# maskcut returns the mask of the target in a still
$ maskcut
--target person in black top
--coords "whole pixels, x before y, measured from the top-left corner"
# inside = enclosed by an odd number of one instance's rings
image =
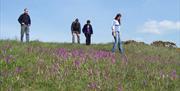
[[[71,28],[72,38],[72,43],[75,43],[75,34],[77,36],[77,40],[80,45],[80,36],[81,30],[81,26],[79,22],[78,18],[71,24]]]
[[[83,30],[82,30],[86,38],[86,45],[90,45],[91,43],[91,36],[93,33],[93,29],[91,23],[90,25],[90,20],[87,20],[87,24],[84,25]]]
[[[25,8],[24,11],[24,13],[20,15],[19,19],[18,17],[18,22],[20,23],[21,27],[21,42],[23,42],[24,32],[26,35],[26,42],[29,42],[29,28],[31,24],[31,20],[29,15],[28,12],[27,8]]]

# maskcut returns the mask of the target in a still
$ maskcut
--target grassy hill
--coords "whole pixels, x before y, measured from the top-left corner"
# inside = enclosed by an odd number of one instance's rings
[[[180,91],[180,49],[170,48],[156,47],[147,45],[139,44],[131,44],[125,45],[125,50],[128,57],[128,63],[121,59],[121,55],[117,51],[115,55],[111,53],[112,44],[99,44],[88,46],[76,44],[60,43],[44,43],[35,41],[28,43],[21,43],[16,41],[0,40],[0,90],[3,91]]]

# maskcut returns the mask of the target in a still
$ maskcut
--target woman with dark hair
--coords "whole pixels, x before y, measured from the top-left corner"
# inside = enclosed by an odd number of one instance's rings
[[[90,45],[91,43],[91,36],[93,33],[92,25],[90,24],[90,20],[87,20],[87,24],[85,24],[82,30],[86,38],[86,45]]]
[[[120,32],[121,18],[121,14],[119,14],[121,13],[117,14],[113,21],[112,30],[112,34],[114,38],[115,41],[113,45],[112,52],[114,53],[117,45],[118,43],[118,47],[121,54],[124,54],[124,50],[122,46],[122,42],[120,38]]]
[[[126,65],[128,60],[127,57],[124,52],[123,45],[122,47],[122,42],[120,38],[120,31],[121,19],[122,15],[120,13],[118,14],[117,14],[113,21],[112,30],[112,34],[114,38],[115,41],[113,45],[112,51],[114,54],[117,45],[118,43],[118,47],[120,54],[123,54],[121,56],[123,61],[125,61]]]

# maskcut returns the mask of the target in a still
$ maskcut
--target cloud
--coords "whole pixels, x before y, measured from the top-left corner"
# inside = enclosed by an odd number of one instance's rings
[[[167,20],[159,21],[154,20],[150,20],[146,22],[145,22],[141,28],[140,27],[140,32],[146,33],[157,34],[161,34],[166,32],[170,32],[175,30],[176,31],[180,31],[180,21],[171,21]]]

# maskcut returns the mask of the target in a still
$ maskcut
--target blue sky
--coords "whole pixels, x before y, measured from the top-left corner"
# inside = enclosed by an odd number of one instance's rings
[[[72,22],[75,18],[79,18],[82,27],[85,24],[87,19],[90,19],[94,30],[94,33],[92,37],[92,43],[102,43],[113,42],[113,38],[111,35],[111,26],[113,19],[117,13],[122,13],[122,19],[121,34],[122,40],[132,40],[143,41],[147,43],[150,43],[155,40],[171,41],[176,43],[180,48],[180,0],[134,0],[136,1],[128,0],[0,0],[0,39],[13,39],[18,38],[19,40],[20,34],[20,26],[17,20],[20,14],[22,14],[24,8],[28,8],[30,16],[31,16],[32,24],[30,28],[30,36],[31,40],[38,40],[46,42],[71,42],[71,37],[70,26]],[[81,42],[83,43],[85,42],[85,38],[83,34],[81,34]]]

